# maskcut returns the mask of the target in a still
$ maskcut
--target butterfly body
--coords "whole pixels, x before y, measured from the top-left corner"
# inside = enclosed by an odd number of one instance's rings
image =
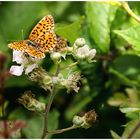
[[[29,36],[29,39],[20,41],[21,42],[15,42],[11,43],[7,46],[10,46],[8,47],[14,50],[22,51],[28,54],[33,57],[38,58],[40,59],[45,57],[45,52],[47,52],[52,51],[55,47],[57,43],[57,39],[55,34],[54,31],[54,21],[52,16],[51,15],[47,15],[49,16],[46,16],[34,27]]]

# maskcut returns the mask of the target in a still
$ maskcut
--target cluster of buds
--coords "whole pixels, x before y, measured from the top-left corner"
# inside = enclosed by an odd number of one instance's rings
[[[42,112],[45,110],[45,103],[40,102],[34,98],[34,96],[31,91],[26,91],[18,100],[19,104],[20,103],[26,108],[31,111]]]
[[[93,124],[94,123],[95,123],[97,119],[97,115],[95,111],[93,110],[89,111],[88,112],[84,114],[85,115],[81,117],[79,116],[74,116],[73,119],[73,125],[76,127],[81,128],[85,128],[86,129],[92,126]]]
[[[51,56],[51,58],[54,62],[55,63],[57,64],[61,62],[61,58],[62,58],[66,59],[66,55],[69,54],[74,55],[72,56],[78,60],[85,60],[89,62],[90,63],[95,61],[94,58],[96,54],[96,50],[94,49],[90,49],[90,48],[86,43],[85,39],[83,38],[78,38],[75,42],[72,47],[65,46],[65,50],[64,48],[56,52],[51,53],[50,58]]]
[[[81,77],[79,73],[77,72],[73,73],[68,75],[67,78],[64,78],[62,74],[60,72],[57,76],[53,75],[49,75],[44,69],[40,68],[35,68],[37,69],[34,69],[32,73],[29,74],[30,81],[31,80],[37,82],[38,82],[38,83],[43,89],[47,90],[51,90],[52,85],[55,85],[59,87],[60,88],[64,88],[64,86],[67,90],[67,92],[69,92],[73,90],[76,92],[78,92],[79,88],[80,90],[79,85],[79,83],[81,79]]]
[[[93,60],[96,54],[96,50],[94,49],[90,49],[90,48],[86,43],[86,42],[84,38],[78,38],[75,42],[73,46],[73,55],[76,59],[81,60],[87,60],[89,63],[95,61]]]

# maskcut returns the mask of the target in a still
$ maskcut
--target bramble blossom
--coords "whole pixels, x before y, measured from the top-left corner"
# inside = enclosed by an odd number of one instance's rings
[[[31,57],[26,55],[24,52],[20,51],[13,50],[13,57],[12,61],[17,63],[19,65],[15,65],[11,66],[10,71],[10,72],[12,75],[21,76],[24,71],[25,71],[25,74],[29,74],[32,70],[38,67],[38,63],[40,62],[40,59],[34,58]]]
[[[86,43],[84,39],[85,38],[78,38],[75,42],[73,46],[73,55],[76,59],[83,60],[87,60],[89,62],[93,62],[93,60],[96,54],[96,49],[90,49],[90,48]]]

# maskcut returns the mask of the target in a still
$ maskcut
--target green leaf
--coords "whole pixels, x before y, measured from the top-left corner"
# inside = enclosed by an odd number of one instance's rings
[[[123,79],[120,82],[124,84],[126,84],[132,86],[132,85],[139,86],[140,78],[140,57],[139,57],[135,55],[124,55],[117,57],[113,62],[112,64],[113,68],[109,70],[111,71],[110,72],[115,74],[118,78]],[[113,71],[114,70],[116,71]]]
[[[63,25],[62,27],[62,25],[58,27],[57,25],[55,31],[57,35],[64,37],[72,44],[73,44],[75,40],[79,37],[81,28],[83,26],[81,26],[83,22],[84,18],[84,17],[79,18],[76,22],[75,22],[71,24],[67,25]]]
[[[128,104],[128,101],[126,96],[122,93],[116,93],[111,97],[109,98],[108,103],[109,105],[114,106],[118,106],[126,104]]]
[[[135,86],[139,86],[138,82],[130,79],[123,74],[116,70],[112,68],[111,69],[110,67],[109,72],[117,76],[119,80],[120,79],[119,83],[120,82],[124,85]]]
[[[43,116],[37,115],[34,116],[30,119],[27,121],[28,126],[27,127],[23,129],[23,131],[27,138],[41,138],[41,137],[43,130],[44,124],[44,120]],[[53,110],[53,111],[49,113],[48,124],[48,130],[52,130],[57,129],[58,125],[58,120],[59,114],[57,110]],[[51,136],[52,135],[48,136],[51,137]]]
[[[66,19],[66,17],[62,17],[61,15],[65,14],[65,12],[70,5],[72,3],[69,1],[65,1],[61,2],[57,2],[53,3],[55,2],[49,2],[45,4],[47,4],[47,8],[52,14],[53,12],[53,14],[56,18],[60,17],[61,19],[64,18]],[[55,6],[55,10],[54,8]]]
[[[48,130],[56,130],[58,128],[59,122],[58,118],[60,115],[58,111],[56,110],[54,110],[50,112],[48,119]],[[48,138],[51,138],[52,136],[53,135],[49,135]]]
[[[49,113],[48,124],[48,130],[54,130],[58,128],[58,118],[60,115],[58,111],[57,110],[53,110]]]
[[[122,107],[124,108],[120,108],[120,111],[123,113],[129,113],[136,112],[140,113],[140,108],[132,107],[134,108],[130,107]]]
[[[21,119],[22,120],[27,120],[28,118],[26,113],[25,115],[25,109],[21,107],[20,107],[16,109],[9,114],[8,118],[11,120]],[[17,114],[18,114],[18,115],[17,116]]]
[[[123,133],[122,138],[140,138],[140,119],[135,120],[129,122],[129,123],[124,126],[126,127]],[[133,132],[133,136],[132,134]]]
[[[43,116],[32,112],[32,116],[31,113],[29,115],[29,111],[25,112],[25,109],[21,108],[19,108],[10,113],[9,119],[14,119],[12,120],[20,119],[25,121],[27,125],[27,127],[23,129],[23,131],[24,135],[28,138],[41,138],[41,137],[43,130],[44,124],[44,120]],[[59,112],[57,110],[53,110],[49,113],[48,122],[48,130],[54,130],[58,128],[58,122]],[[48,136],[51,137],[51,136],[52,135]]]
[[[112,6],[112,5],[100,3],[101,2],[88,2],[86,6],[86,12],[88,23],[90,33],[92,38],[95,42],[99,49],[103,52],[108,52],[110,45],[110,27],[113,20],[115,16],[115,14],[117,7]]]
[[[32,118],[27,121],[27,127],[23,129],[23,131],[24,135],[28,138],[40,138],[43,131],[44,122],[43,121],[43,117],[38,115],[34,116]]]
[[[133,46],[134,51],[137,51],[138,56],[140,53],[140,37],[139,39],[140,35],[140,25],[138,25],[124,30],[114,30],[114,34],[115,33],[121,37]]]
[[[121,138],[117,133],[112,130],[110,130],[110,132],[113,138],[116,139],[120,139]]]

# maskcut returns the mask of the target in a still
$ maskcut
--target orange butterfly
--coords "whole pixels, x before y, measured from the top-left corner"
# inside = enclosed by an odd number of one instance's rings
[[[57,44],[57,38],[54,32],[54,20],[52,16],[51,15],[47,15],[49,16],[46,16],[34,27],[29,36],[29,39],[18,42],[14,42],[9,44],[8,47],[14,50],[22,51],[28,54],[33,57],[38,58],[40,59],[45,57],[45,52],[48,52],[54,49]]]

